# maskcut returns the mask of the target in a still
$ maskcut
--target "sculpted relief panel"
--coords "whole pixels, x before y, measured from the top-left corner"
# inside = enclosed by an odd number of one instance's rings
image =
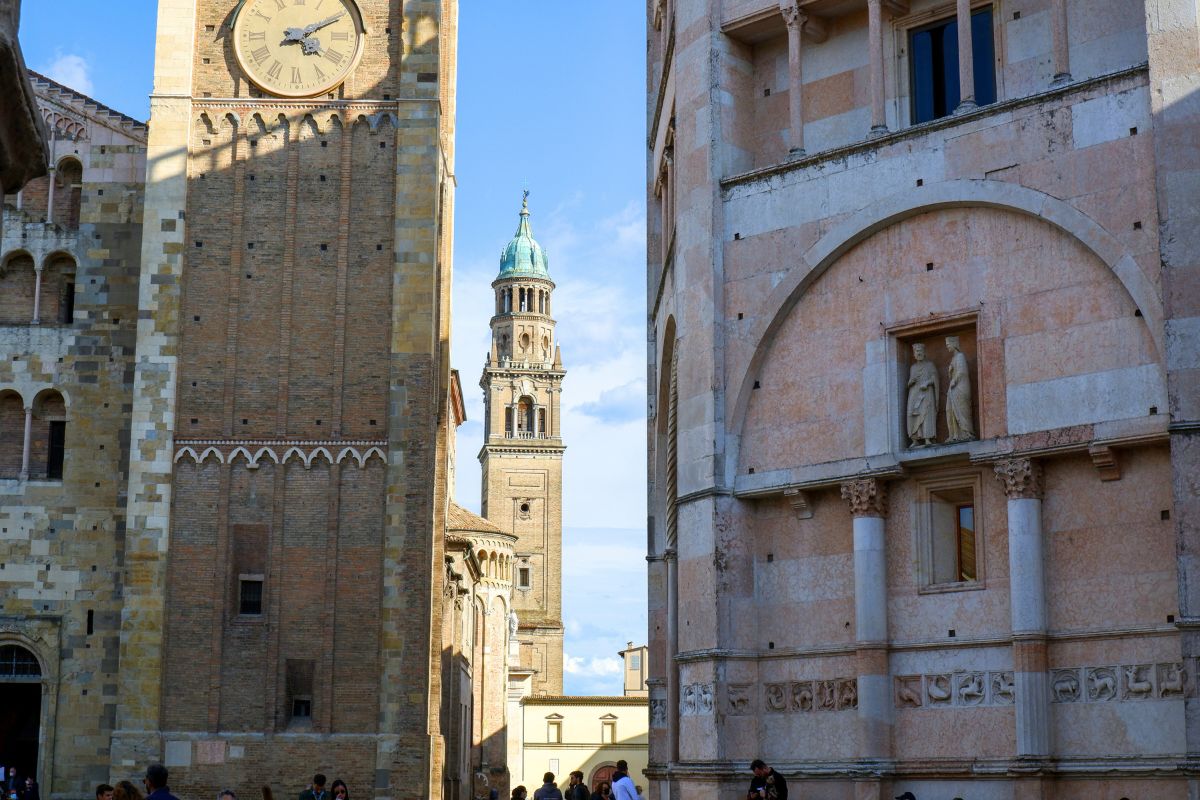
[[[1117,666],[1091,666],[1053,669],[1049,673],[1050,700],[1056,704],[1180,699],[1197,695],[1197,687],[1186,663],[1166,663]],[[894,678],[894,704],[896,708],[955,708],[1008,706],[1014,703],[1016,690],[1013,673],[1009,671],[994,672],[964,672],[898,676]]]

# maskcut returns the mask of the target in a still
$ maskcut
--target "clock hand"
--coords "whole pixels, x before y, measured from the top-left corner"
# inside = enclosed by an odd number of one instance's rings
[[[337,14],[319,22],[309,25],[303,29],[303,36],[307,36],[318,30],[335,22],[347,14],[343,11]],[[293,29],[289,29],[289,34]]]

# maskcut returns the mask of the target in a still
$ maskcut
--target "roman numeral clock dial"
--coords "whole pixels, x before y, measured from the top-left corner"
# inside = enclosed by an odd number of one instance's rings
[[[245,0],[234,22],[233,33],[236,58],[249,80],[265,92],[282,97],[311,97],[328,92],[344,82],[357,63],[362,53],[365,36],[361,15],[353,0]]]

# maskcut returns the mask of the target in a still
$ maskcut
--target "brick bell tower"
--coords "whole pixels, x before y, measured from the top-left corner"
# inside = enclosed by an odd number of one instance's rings
[[[449,309],[452,246],[457,0],[159,0],[155,77],[149,140],[124,556],[120,657],[111,758],[115,778],[126,765],[164,761],[180,797],[200,797],[215,785],[276,784],[323,769],[376,798],[441,800],[445,742],[441,695],[445,532]]]
[[[502,253],[500,273],[492,285],[496,294],[495,313],[491,320],[492,344],[480,383],[485,395],[485,442],[479,456],[482,466],[482,512],[490,521],[518,536],[515,559],[513,606],[519,620],[520,666],[533,672],[533,695],[561,695],[563,689],[562,556],[562,460],[565,449],[560,432],[561,387],[565,375],[551,311],[554,284],[549,275],[547,254],[532,236],[526,191],[517,232]]]

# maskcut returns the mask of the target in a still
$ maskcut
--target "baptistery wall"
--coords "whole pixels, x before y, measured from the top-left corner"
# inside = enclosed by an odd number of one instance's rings
[[[1195,8],[1167,1],[1096,7],[1068,0],[1017,0],[988,3],[668,0],[650,3],[649,138],[650,486],[651,794],[660,798],[715,798],[746,790],[750,760],[762,757],[806,797],[1181,798],[1197,790],[1187,756],[1199,740],[1188,721],[1197,694],[1191,568],[1196,363],[1194,268],[1200,259],[1190,165],[1178,138],[1197,122],[1196,97],[1175,76],[1200,66]]]

